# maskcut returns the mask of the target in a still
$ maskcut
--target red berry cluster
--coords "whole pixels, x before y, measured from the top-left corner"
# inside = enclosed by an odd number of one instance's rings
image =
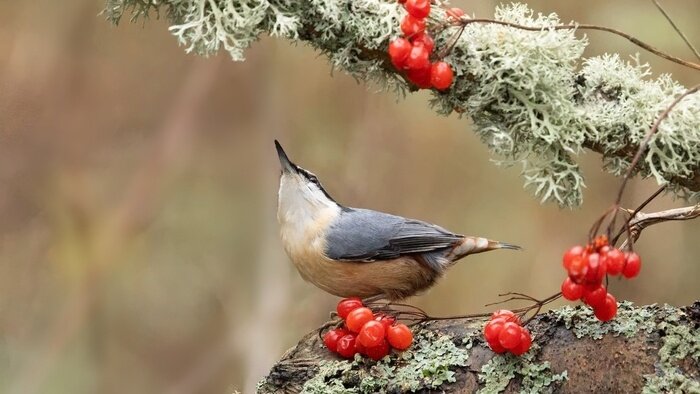
[[[373,313],[369,308],[365,307],[359,298],[347,298],[340,301],[337,306],[337,312],[340,317],[345,320],[345,326],[333,329],[324,334],[323,341],[327,348],[345,358],[353,358],[357,353],[375,360],[379,360],[388,355],[391,349],[404,350],[412,345],[413,337],[412,331],[405,324],[397,323],[395,318],[389,315]]]
[[[581,300],[586,304],[593,308],[595,316],[602,321],[608,321],[615,317],[617,310],[617,303],[615,297],[606,290],[603,281],[606,275],[621,275],[627,278],[634,278],[639,274],[641,267],[641,260],[638,254],[631,252],[623,252],[609,245],[607,237],[603,235],[595,238],[595,240],[585,247],[581,246],[575,246],[569,249],[563,256],[563,265],[569,274],[562,284],[561,291],[564,298],[572,301]]]
[[[492,315],[489,321],[485,326],[483,332],[485,338],[490,348],[496,353],[501,354],[507,351],[517,356],[524,354],[530,349],[532,342],[532,338],[528,330],[522,326],[519,317],[509,310],[497,310]]]
[[[404,6],[408,13],[403,19],[400,25],[404,37],[395,38],[390,43],[388,51],[393,65],[399,70],[405,71],[406,78],[420,88],[429,88],[433,87],[439,90],[445,90],[451,86],[454,75],[451,66],[443,61],[430,62],[430,55],[434,48],[434,40],[426,29],[426,18],[430,12],[431,5],[430,0],[399,0]],[[448,17],[461,16],[461,10],[452,9],[448,11]]]

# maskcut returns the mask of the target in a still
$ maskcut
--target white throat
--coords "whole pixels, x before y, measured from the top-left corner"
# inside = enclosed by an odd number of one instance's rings
[[[328,223],[340,214],[341,208],[333,201],[326,196],[324,192],[314,184],[309,182],[301,176],[296,174],[286,174],[281,177],[278,199],[278,210],[277,215],[281,228],[281,235],[287,249],[298,247],[305,244],[321,242]]]

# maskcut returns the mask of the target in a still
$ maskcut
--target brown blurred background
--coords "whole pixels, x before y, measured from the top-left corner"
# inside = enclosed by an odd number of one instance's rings
[[[305,333],[322,323],[337,300],[301,280],[281,249],[275,217],[278,164],[272,141],[279,138],[295,161],[317,173],[332,195],[348,205],[373,208],[438,223],[457,232],[487,236],[525,246],[523,253],[500,252],[474,256],[455,267],[435,289],[411,301],[436,315],[484,311],[500,292],[511,290],[544,297],[556,291],[563,276],[559,263],[563,249],[582,240],[592,221],[610,204],[619,181],[601,172],[599,155],[588,154],[582,157],[588,186],[583,209],[572,211],[541,205],[523,188],[518,168],[497,168],[465,119],[437,116],[427,107],[428,93],[413,94],[404,101],[356,82],[339,72],[332,74],[326,60],[305,46],[266,38],[249,50],[246,63],[232,63],[225,54],[207,60],[183,53],[161,19],[112,27],[99,16],[101,0],[48,1],[0,1],[0,393],[248,393],[274,362]],[[686,304],[698,298],[700,282],[699,222],[663,224],[645,231],[638,245],[645,265],[637,280],[611,283],[614,294],[638,303]],[[618,28],[689,60],[693,56],[649,1],[580,2],[530,1],[535,11],[558,12],[564,21],[603,24]],[[668,9],[690,39],[700,46],[700,2],[665,2]],[[620,38],[591,32],[588,56],[612,50],[627,56],[639,50]],[[686,85],[697,83],[699,74],[643,53],[656,73],[667,72]],[[628,191],[626,205],[639,203],[656,188],[653,182],[634,182]],[[495,2],[453,2],[478,16],[490,16]],[[653,210],[684,204],[664,197],[652,205]]]

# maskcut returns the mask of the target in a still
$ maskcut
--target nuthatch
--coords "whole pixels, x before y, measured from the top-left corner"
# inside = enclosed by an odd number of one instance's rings
[[[281,236],[285,250],[303,278],[329,293],[340,297],[381,298],[396,300],[406,298],[432,286],[439,277],[458,260],[467,255],[497,249],[521,249],[517,246],[484,238],[455,234],[437,225],[371,210],[346,207],[339,204],[326,192],[315,175],[291,162],[279,143],[274,141],[282,168],[279,188],[277,217],[281,228]]]

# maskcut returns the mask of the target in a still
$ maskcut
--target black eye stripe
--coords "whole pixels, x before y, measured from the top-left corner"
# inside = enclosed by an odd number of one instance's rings
[[[306,170],[302,168],[297,166],[296,168],[298,172],[299,173],[303,175],[308,181],[316,185],[319,190],[330,200],[334,202],[336,201],[326,192],[326,191],[323,187],[318,179],[315,174],[313,174]]]
[[[319,183],[318,178],[313,174],[305,170],[301,169],[300,170],[308,180],[318,185]]]

